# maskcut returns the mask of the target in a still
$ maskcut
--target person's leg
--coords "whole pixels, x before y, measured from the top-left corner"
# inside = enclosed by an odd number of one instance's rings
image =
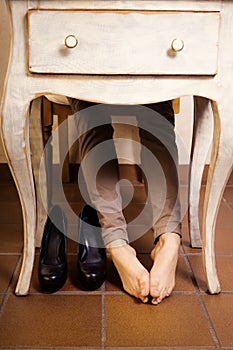
[[[148,162],[147,156],[144,150],[150,150],[154,158],[158,161],[156,171],[146,178],[145,181],[152,206],[153,216],[153,223],[155,246],[152,251],[151,256],[154,262],[150,274],[150,293],[152,297],[152,303],[156,304],[160,303],[162,299],[170,295],[175,285],[175,275],[181,236],[180,213],[179,188],[177,167],[178,161],[178,154],[175,141],[174,124],[174,115],[171,100],[166,102],[148,105],[147,106],[156,112],[150,127],[151,133],[144,129],[140,129],[141,142],[145,149],[142,149],[142,164]]]
[[[91,204],[97,210],[101,227],[104,244],[107,245],[118,238],[128,242],[128,237],[126,229],[126,223],[122,211],[122,205],[118,185],[119,178],[118,171],[118,163],[114,143],[112,139],[113,133],[113,128],[111,124],[111,117],[103,110],[101,117],[100,125],[96,125],[95,118],[98,118],[102,110],[99,110],[97,104],[90,102],[71,99],[71,104],[75,114],[75,120],[79,138],[79,155],[82,174],[84,178]],[[100,144],[104,145],[103,149],[98,148]],[[106,157],[104,153],[108,153]]]
[[[102,231],[103,240],[108,252],[109,252],[121,278],[124,289],[131,295],[140,299],[144,302],[148,301],[149,287],[149,273],[138,260],[134,249],[128,245],[128,238],[125,219],[122,212],[122,205],[121,198],[118,186],[118,163],[114,143],[112,139],[113,131],[110,114],[107,113],[107,109],[103,107],[101,117],[101,126],[91,127],[96,124],[94,119],[93,123],[93,115],[95,119],[95,109],[83,111],[77,115],[77,123],[78,133],[82,135],[79,138],[79,145],[81,165],[91,203],[97,210]],[[84,101],[72,100],[74,112],[78,112],[94,105],[95,104]],[[97,162],[104,165],[98,171],[96,165]],[[98,147],[101,143],[106,143],[102,151]],[[97,113],[101,113],[101,108]]]

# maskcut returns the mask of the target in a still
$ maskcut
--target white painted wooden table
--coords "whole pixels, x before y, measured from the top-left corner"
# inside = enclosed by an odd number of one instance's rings
[[[200,1],[196,0],[180,1],[146,0],[142,1],[72,0],[61,1],[35,0],[7,0],[12,26],[12,47],[2,106],[1,131],[8,161],[18,189],[22,207],[24,223],[24,253],[21,271],[16,290],[16,295],[24,295],[28,292],[33,264],[35,247],[36,204],[29,145],[29,105],[31,100],[46,93],[58,94],[96,102],[116,104],[143,104],[162,101],[186,95],[195,95],[196,114],[200,120],[199,129],[207,131],[211,104],[214,118],[214,140],[204,206],[202,234],[204,264],[209,291],[217,294],[220,290],[215,265],[214,242],[215,224],[222,193],[232,167],[233,151],[233,140],[232,136],[233,124],[232,112],[233,90],[233,57],[232,53],[233,33],[233,1]],[[201,159],[203,167],[203,156],[198,154],[196,160]],[[196,184],[201,178],[198,174]],[[203,155],[207,151],[203,147]],[[206,138],[202,136],[201,143]]]

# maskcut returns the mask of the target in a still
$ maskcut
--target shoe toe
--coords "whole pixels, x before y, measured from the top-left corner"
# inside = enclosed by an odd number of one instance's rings
[[[100,266],[79,266],[79,277],[83,288],[89,290],[95,290],[99,288],[103,283],[105,279],[105,274],[106,276],[105,270],[106,270],[104,266],[103,265],[100,269]]]
[[[44,292],[51,293],[52,293],[60,289],[64,284],[66,280],[67,276],[67,268],[65,264],[62,264],[62,266],[48,266],[44,265],[40,266],[39,280],[40,282],[41,288]]]

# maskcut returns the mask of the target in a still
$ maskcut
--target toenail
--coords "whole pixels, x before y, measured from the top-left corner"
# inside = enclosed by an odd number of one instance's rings
[[[156,299],[152,299],[152,304],[157,305],[159,304],[159,301]]]
[[[142,301],[143,303],[147,303],[148,301],[148,297],[144,298]]]

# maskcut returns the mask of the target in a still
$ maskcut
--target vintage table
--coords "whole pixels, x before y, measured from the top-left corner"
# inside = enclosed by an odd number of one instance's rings
[[[22,207],[24,226],[24,251],[21,271],[16,290],[16,295],[24,295],[28,293],[35,251],[36,209],[35,191],[31,163],[29,141],[29,111],[30,101],[46,93],[57,94],[104,103],[119,104],[143,104],[162,101],[186,95],[195,96],[195,113],[203,124],[211,104],[214,118],[213,145],[205,197],[202,232],[204,265],[209,291],[217,294],[220,290],[215,264],[214,239],[216,218],[224,187],[232,168],[233,150],[233,121],[232,112],[233,90],[233,1],[228,0],[192,1],[137,0],[133,1],[81,0],[52,1],[44,0],[7,0],[12,30],[11,52],[2,103],[1,122],[2,136],[9,165],[16,183]]]

